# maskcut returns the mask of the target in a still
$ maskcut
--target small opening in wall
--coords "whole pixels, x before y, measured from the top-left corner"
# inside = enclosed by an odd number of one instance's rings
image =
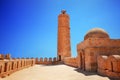
[[[113,63],[111,61],[111,70],[113,73]]]
[[[5,63],[4,70],[5,73],[7,70],[7,63]]]
[[[0,74],[2,71],[2,64],[0,67]]]
[[[59,61],[61,61],[61,55],[59,55]]]

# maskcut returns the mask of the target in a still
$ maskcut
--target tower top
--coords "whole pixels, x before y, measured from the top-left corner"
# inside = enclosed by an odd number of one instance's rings
[[[66,13],[66,10],[62,10],[61,13],[64,14]]]

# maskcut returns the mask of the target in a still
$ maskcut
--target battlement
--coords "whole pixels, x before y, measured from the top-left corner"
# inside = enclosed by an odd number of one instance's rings
[[[118,78],[116,77],[120,78],[120,55],[114,55],[106,56],[102,55],[97,58],[98,66],[98,73],[102,75],[108,76],[109,77],[113,77]]]
[[[5,54],[0,54],[0,60],[6,59],[10,59],[11,57],[11,55],[9,54],[3,55]]]
[[[0,77],[4,77],[9,75],[19,70],[30,67],[34,65],[35,65],[35,59],[31,58],[23,58],[25,59],[21,58],[23,59],[17,58],[12,58],[14,59],[10,58],[10,55],[9,58],[4,59],[4,55],[2,54],[0,54],[0,60],[1,58],[0,63]],[[8,57],[8,54],[7,55]],[[5,56],[6,58],[6,55]]]
[[[43,64],[47,65],[50,64],[48,65],[54,64],[58,64],[59,61],[58,60],[56,57],[52,58],[51,57],[49,58],[45,58],[47,57],[43,58],[42,57],[40,58],[35,58],[35,63],[38,64]]]
[[[43,58],[42,57],[40,58],[23,58],[25,57],[21,58],[11,58],[10,54],[5,54],[7,55],[1,54],[0,55],[0,77],[4,77],[9,75],[19,70],[33,66],[36,64],[50,65],[54,64],[58,64],[59,62],[57,58],[56,57],[52,58],[51,57],[49,58],[45,58],[47,57]]]

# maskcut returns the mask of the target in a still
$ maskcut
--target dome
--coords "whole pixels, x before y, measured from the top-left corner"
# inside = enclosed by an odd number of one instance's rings
[[[88,39],[89,38],[109,38],[109,37],[108,33],[104,30],[100,28],[94,28],[89,31],[87,33],[84,38],[84,40]]]

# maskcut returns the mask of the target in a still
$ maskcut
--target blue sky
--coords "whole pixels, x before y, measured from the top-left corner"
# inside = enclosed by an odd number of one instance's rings
[[[77,55],[76,46],[79,42],[83,41],[86,32],[93,28],[98,27],[102,28],[109,33],[110,37],[115,39],[119,39],[120,37],[120,1],[118,0],[0,0],[0,53],[10,53],[12,57],[53,57],[57,55],[57,30],[58,24],[57,19],[62,9],[66,10],[70,17],[71,36],[71,40],[72,56],[76,56]]]

